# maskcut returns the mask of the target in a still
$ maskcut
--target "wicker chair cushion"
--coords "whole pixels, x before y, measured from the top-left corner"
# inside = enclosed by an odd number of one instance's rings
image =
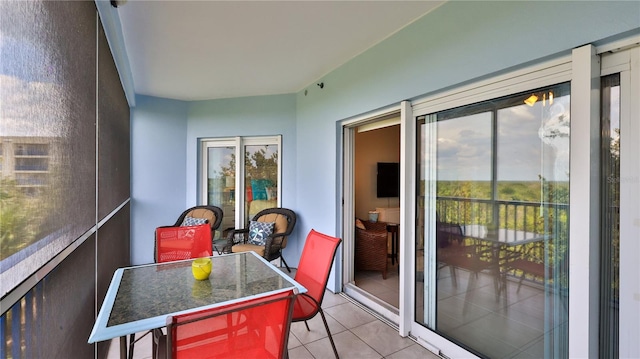
[[[231,247],[233,253],[237,253],[241,252],[252,251],[256,252],[259,256],[263,257],[265,252],[266,247],[264,245],[260,246],[258,245],[246,243],[242,243],[232,246],[232,249]]]
[[[209,224],[213,225],[216,221],[216,217],[215,213],[209,210],[202,208],[198,208],[191,211],[186,215],[185,220],[187,217],[198,218],[203,218],[208,220]]]
[[[204,218],[196,218],[188,216],[187,215],[181,225],[182,226],[191,226],[204,224],[208,222],[208,219]]]
[[[262,222],[274,222],[273,232],[274,234],[285,232],[287,228],[288,224],[287,217],[283,215],[276,213],[272,213],[261,216],[255,220]],[[282,243],[282,248],[285,248],[287,243],[287,238],[285,237]]]

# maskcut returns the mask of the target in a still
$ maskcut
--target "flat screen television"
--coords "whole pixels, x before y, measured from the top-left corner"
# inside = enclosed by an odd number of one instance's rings
[[[399,197],[400,183],[399,163],[377,162],[377,197],[380,198]]]

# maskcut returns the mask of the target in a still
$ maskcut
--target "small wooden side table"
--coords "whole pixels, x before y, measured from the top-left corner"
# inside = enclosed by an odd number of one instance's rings
[[[386,230],[387,228],[387,232],[391,234],[391,254],[387,255],[391,258],[393,266],[396,262],[398,262],[398,242],[399,224],[391,223],[387,223]]]

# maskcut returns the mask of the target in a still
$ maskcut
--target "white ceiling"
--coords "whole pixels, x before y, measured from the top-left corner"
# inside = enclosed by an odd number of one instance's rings
[[[183,100],[199,100],[290,93],[298,92],[323,76],[440,5],[441,1],[168,1],[130,0],[116,9],[119,14],[136,93],[146,95]]]

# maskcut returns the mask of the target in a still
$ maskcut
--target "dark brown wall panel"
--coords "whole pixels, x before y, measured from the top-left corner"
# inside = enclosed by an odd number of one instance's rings
[[[38,292],[41,296],[38,300],[41,304],[36,312],[34,324],[30,328],[35,331],[31,345],[27,352],[26,358],[92,358],[94,354],[93,346],[86,343],[92,328],[94,315],[95,279],[93,267],[95,262],[95,239],[93,235],[81,245],[39,284],[43,290]]]
[[[100,26],[98,44],[99,48],[98,65],[98,147],[99,151],[98,170],[98,215],[101,220],[130,196],[130,111],[110,49],[103,31]]]
[[[0,1],[0,27],[4,51],[0,52],[2,116],[13,119],[7,133],[0,134],[3,144],[25,143],[10,153],[18,158],[28,155],[47,159],[38,161],[38,168],[22,168],[22,172],[41,172],[46,180],[33,186],[33,180],[25,181],[31,188],[16,186],[15,193],[24,192],[27,203],[36,202],[28,208],[24,216],[35,230],[28,230],[37,236],[11,248],[18,248],[0,262],[0,283],[4,286],[8,279],[13,280],[7,293],[25,295],[16,302],[12,299],[0,323],[2,356],[20,358],[94,358],[96,346],[86,343],[96,317],[115,269],[130,264],[130,205],[126,204],[117,213],[113,211],[130,198],[130,178],[129,107],[104,34],[99,23],[94,1]],[[43,278],[32,288],[19,287],[21,282],[36,275]],[[97,345],[98,359],[107,355],[108,341]],[[93,233],[100,220],[113,213],[112,217]],[[2,276],[20,268],[19,275]],[[46,263],[57,264],[49,273]]]
[[[114,273],[117,268],[130,266],[130,206],[128,203],[106,223],[98,230],[97,253],[97,301],[99,310],[102,304]],[[100,342],[98,345],[99,358],[106,354],[108,351],[109,342]]]

